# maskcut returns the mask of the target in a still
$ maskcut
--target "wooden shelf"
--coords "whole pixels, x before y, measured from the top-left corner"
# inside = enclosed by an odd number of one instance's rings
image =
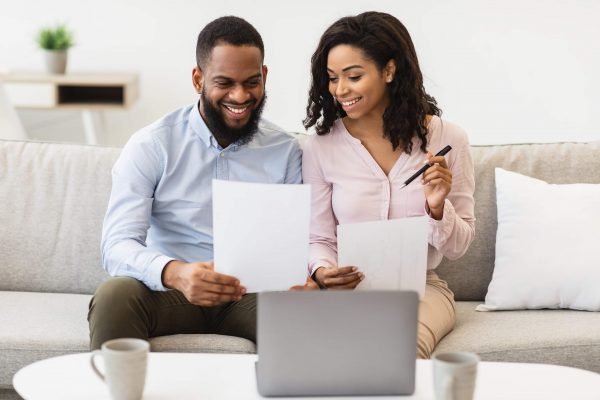
[[[103,111],[128,108],[137,99],[137,74],[99,73],[72,73],[61,75],[23,72],[17,73],[0,73],[0,83],[3,87],[9,100],[13,107],[23,109],[54,110],[76,110],[81,112],[85,137],[88,144],[98,144],[98,136],[103,132]],[[98,114],[100,118],[99,124],[95,122],[94,114]]]
[[[0,81],[4,87],[7,95],[14,107],[18,108],[41,109],[102,109],[127,108],[137,99],[137,74],[87,73],[76,73],[61,75],[53,75],[37,73],[9,73],[0,75]]]

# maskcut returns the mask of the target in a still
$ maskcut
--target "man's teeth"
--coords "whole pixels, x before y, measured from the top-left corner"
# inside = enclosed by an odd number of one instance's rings
[[[345,106],[349,106],[354,104],[360,100],[361,98],[359,97],[352,100],[343,102],[342,101],[342,105]]]
[[[248,108],[247,106],[243,108],[236,108],[229,106],[225,105],[226,108],[232,112],[236,114],[241,114],[247,110]]]

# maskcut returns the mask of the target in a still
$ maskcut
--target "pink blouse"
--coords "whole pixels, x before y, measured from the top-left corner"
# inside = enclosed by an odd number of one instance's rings
[[[337,266],[337,247],[336,224],[352,223],[426,215],[425,202],[422,180],[418,178],[401,190],[401,185],[426,162],[426,156],[420,149],[418,140],[414,139],[412,155],[403,152],[387,176],[359,140],[350,135],[341,120],[337,120],[329,133],[323,136],[314,135],[308,138],[303,147],[303,181],[312,187],[312,203],[310,237],[309,274],[318,266]],[[443,217],[440,221],[429,218],[428,253],[428,269],[436,268],[444,256],[453,259],[461,257],[467,250],[474,237],[475,220],[474,211],[474,171],[469,142],[465,131],[457,125],[433,116],[428,127],[428,150],[434,154],[448,144],[453,148],[445,157],[453,175],[452,189],[445,201]]]

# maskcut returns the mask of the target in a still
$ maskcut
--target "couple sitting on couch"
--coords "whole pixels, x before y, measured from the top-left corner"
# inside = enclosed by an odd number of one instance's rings
[[[92,349],[99,348],[104,341],[118,337],[146,338],[181,333],[216,333],[256,340],[256,296],[246,292],[242,281],[215,271],[213,259],[211,179],[298,184],[302,182],[312,185],[312,206],[309,271],[306,283],[291,289],[355,288],[364,277],[358,266],[337,266],[336,224],[429,215],[428,271],[425,294],[419,309],[418,356],[427,359],[439,341],[453,328],[455,319],[453,294],[434,271],[443,256],[457,258],[464,254],[474,237],[474,172],[467,136],[460,127],[440,119],[441,112],[434,99],[425,92],[414,45],[405,27],[394,17],[385,13],[369,12],[336,21],[324,33],[312,58],[312,78],[305,127],[315,126],[317,134],[306,141],[303,154],[296,139],[260,118],[265,99],[267,68],[263,63],[264,49],[260,35],[248,22],[236,17],[222,17],[211,22],[199,33],[196,52],[197,66],[193,69],[192,82],[200,97],[199,102],[176,111],[136,133],[125,146],[113,169],[113,186],[102,234],[103,267],[114,277],[100,286],[91,302],[88,316]],[[426,162],[432,165],[421,178],[401,190],[403,183]],[[445,157],[431,155],[448,144],[453,150]]]

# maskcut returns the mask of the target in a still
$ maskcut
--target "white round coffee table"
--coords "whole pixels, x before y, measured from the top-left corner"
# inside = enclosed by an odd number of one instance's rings
[[[172,399],[262,399],[256,388],[254,364],[258,356],[251,354],[201,354],[179,353],[150,353],[144,399],[149,400]],[[600,374],[573,368],[542,364],[526,364],[481,362],[479,368],[475,400],[505,400],[509,399],[546,400],[596,400],[600,398]],[[92,371],[89,364],[90,353],[81,353],[42,360],[25,367],[15,374],[13,384],[18,393],[27,400],[72,399],[110,399],[106,387]],[[432,377],[432,366],[430,361],[418,360],[417,365],[416,391],[413,396],[399,397],[372,397],[378,400],[395,398],[433,400]],[[351,400],[367,399],[369,397],[347,397]]]

